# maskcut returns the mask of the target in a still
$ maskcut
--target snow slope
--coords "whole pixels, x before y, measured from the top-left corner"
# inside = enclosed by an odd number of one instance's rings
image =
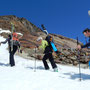
[[[80,83],[79,78],[79,72],[78,74],[79,69],[77,67],[73,67],[69,66],[58,65],[59,71],[60,72],[53,72],[53,71],[50,64],[49,65],[51,69],[48,71],[49,70],[44,70],[43,63],[40,61],[36,61],[36,64],[37,68],[35,73],[34,70],[34,64],[35,60],[27,60],[21,57],[17,56],[15,56],[15,60],[16,66],[12,67],[10,67],[8,63],[9,63],[9,54],[7,50],[6,49],[8,45],[6,44],[2,44],[0,47],[0,90],[90,90],[90,70],[88,69],[81,69],[82,75],[82,80]],[[0,37],[0,41],[6,40],[2,37]]]

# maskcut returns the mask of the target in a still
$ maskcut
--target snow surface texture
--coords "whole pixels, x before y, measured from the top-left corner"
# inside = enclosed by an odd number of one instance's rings
[[[35,60],[27,60],[21,57],[17,56],[15,56],[15,60],[16,66],[12,67],[10,67],[8,63],[9,63],[9,54],[7,49],[6,49],[8,46],[8,44],[2,44],[0,47],[0,90],[90,90],[90,70],[88,69],[81,69],[82,81],[79,81],[79,69],[77,67],[73,67],[69,66],[58,65],[59,72],[53,72],[53,69],[51,68],[51,64],[49,64],[50,68],[50,70],[44,70],[44,67],[42,61],[37,61],[36,59],[36,72],[34,72],[34,66]],[[0,42],[6,39],[4,39],[4,38],[0,36]]]

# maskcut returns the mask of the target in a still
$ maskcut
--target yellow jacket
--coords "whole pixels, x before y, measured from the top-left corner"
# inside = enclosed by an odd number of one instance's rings
[[[46,47],[49,46],[47,41],[46,40],[42,40],[41,45],[40,44],[39,48],[42,48],[44,51]]]

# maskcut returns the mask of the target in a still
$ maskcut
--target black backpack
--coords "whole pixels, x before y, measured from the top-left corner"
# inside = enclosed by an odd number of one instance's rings
[[[52,38],[52,42],[54,43],[54,42],[53,38],[49,35],[48,36],[47,35],[45,39],[48,43],[49,45],[50,43],[50,38]]]
[[[45,39],[48,43],[50,46],[50,40],[51,36],[48,35]]]
[[[50,45],[50,40],[51,36],[48,35],[45,39],[47,41],[49,46],[46,47],[44,53],[52,53],[53,50],[51,44]]]

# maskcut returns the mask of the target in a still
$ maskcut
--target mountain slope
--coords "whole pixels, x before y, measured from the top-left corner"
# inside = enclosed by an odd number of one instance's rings
[[[44,70],[43,64],[42,61],[38,61],[37,59],[36,63],[37,69],[36,67],[36,72],[34,72],[34,58],[32,62],[32,60],[28,60],[23,58],[16,55],[15,56],[15,61],[16,65],[15,67],[11,67],[8,65],[9,59],[8,61],[9,57],[8,58],[9,54],[7,50],[6,49],[8,45],[6,43],[4,46],[4,44],[0,46],[0,89],[3,90],[89,90],[90,88],[90,84],[89,86],[90,80],[90,70],[86,69],[81,69],[82,75],[82,80],[80,83],[79,78],[78,68],[74,67],[58,65],[59,72],[53,72],[53,71],[50,64],[49,63],[50,68],[49,72],[48,70]],[[0,41],[2,41],[5,39],[2,37],[0,37]]]

